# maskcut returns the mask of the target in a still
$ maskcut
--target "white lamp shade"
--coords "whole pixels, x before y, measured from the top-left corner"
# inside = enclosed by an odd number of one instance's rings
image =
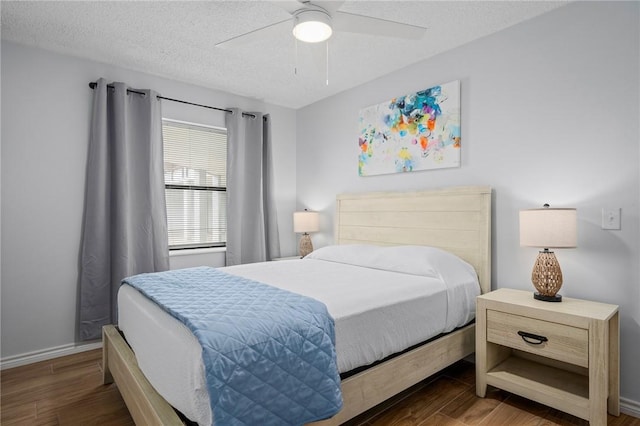
[[[572,208],[543,208],[539,209],[520,210],[520,246],[547,248],[575,248],[577,244],[577,218],[576,209]]]
[[[293,218],[294,226],[294,233],[304,233],[315,232],[319,231],[319,215],[317,212],[309,211],[302,211],[298,212],[294,212]]]
[[[331,20],[328,14],[322,11],[316,10],[305,10],[295,15],[293,33],[294,37],[301,41],[312,43],[320,42],[328,39],[332,34]]]

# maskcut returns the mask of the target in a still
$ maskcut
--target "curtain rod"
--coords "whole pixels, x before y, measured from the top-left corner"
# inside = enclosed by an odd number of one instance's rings
[[[196,106],[215,110],[222,111],[228,113],[233,113],[233,111],[228,109],[221,108],[200,104],[190,102],[172,98],[164,97],[160,95],[157,95],[158,100],[159,99]],[[132,89],[127,89],[127,93],[134,93],[144,95],[146,93]],[[247,117],[256,118],[254,114],[243,112],[242,115]],[[97,82],[90,82],[89,87],[94,90],[97,85]],[[108,83],[107,88],[114,88],[114,86]],[[266,116],[262,118],[266,120]]]

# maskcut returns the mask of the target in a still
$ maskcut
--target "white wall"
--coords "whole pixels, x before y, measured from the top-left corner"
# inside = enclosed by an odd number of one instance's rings
[[[518,247],[518,210],[548,204],[578,209],[578,249],[557,251],[565,279],[561,295],[585,298],[621,305],[622,397],[640,402],[640,349],[639,206],[640,181],[639,162],[639,43],[640,2],[576,2],[557,10],[299,110],[297,117],[297,180],[298,206],[322,211],[322,232],[314,235],[314,243],[318,247],[332,242],[334,202],[337,193],[388,190],[403,190],[473,184],[491,185],[494,189],[493,236],[493,288],[508,287],[533,290],[530,277],[537,249]],[[457,79],[461,80],[462,104],[462,168],[369,177],[358,177],[358,110],[404,94]],[[622,207],[622,230],[615,231],[600,230],[601,207]]]
[[[78,270],[88,136],[92,95],[88,83],[102,76],[109,81],[123,81],[133,87],[154,89],[164,96],[219,107],[237,107],[271,114],[280,234],[283,255],[295,254],[296,244],[291,221],[295,201],[295,111],[262,102],[164,79],[103,64],[3,42],[1,54],[2,112],[2,143],[1,182],[2,186],[1,277],[2,281],[1,310],[2,358],[74,344],[78,285]],[[224,113],[163,100],[163,115],[168,118],[214,125],[224,125]],[[193,256],[171,257],[172,268],[197,264],[224,265],[224,253],[210,253]]]

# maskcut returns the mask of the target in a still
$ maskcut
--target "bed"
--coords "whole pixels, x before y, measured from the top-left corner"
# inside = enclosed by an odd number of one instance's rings
[[[374,244],[384,246],[427,246],[441,248],[460,257],[474,267],[482,292],[490,291],[491,261],[491,189],[487,187],[459,187],[426,191],[349,194],[338,195],[336,202],[335,242],[340,245]],[[458,360],[474,352],[474,325],[470,323],[438,338],[343,379],[341,385],[344,407],[334,417],[313,424],[324,425],[341,424]],[[136,357],[117,328],[108,325],[103,331],[104,373],[105,384],[115,380],[135,422],[139,424],[182,424],[174,409],[156,392],[138,366]],[[274,262],[272,268],[285,268],[285,264],[279,266]],[[302,263],[306,260],[289,262]]]

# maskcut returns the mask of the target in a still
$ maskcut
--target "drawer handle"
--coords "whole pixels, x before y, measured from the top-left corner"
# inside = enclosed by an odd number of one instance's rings
[[[547,337],[534,334],[522,331],[518,331],[518,333],[524,341],[530,344],[539,345],[549,340]]]

